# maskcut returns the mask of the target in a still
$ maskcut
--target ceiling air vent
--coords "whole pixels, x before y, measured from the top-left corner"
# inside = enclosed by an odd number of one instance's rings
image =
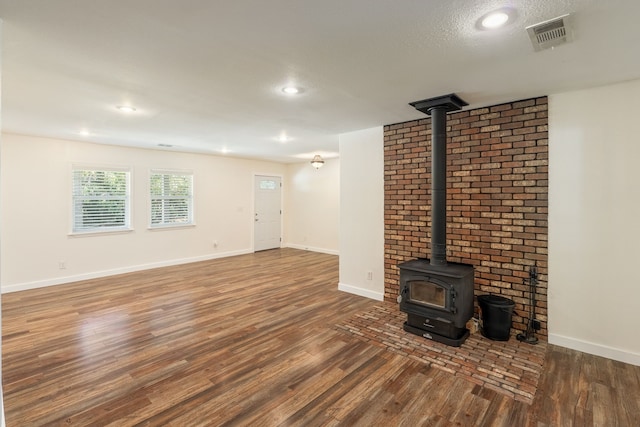
[[[535,51],[539,51],[555,47],[568,42],[572,41],[573,37],[569,17],[570,15],[566,14],[556,18],[526,27],[528,33]]]

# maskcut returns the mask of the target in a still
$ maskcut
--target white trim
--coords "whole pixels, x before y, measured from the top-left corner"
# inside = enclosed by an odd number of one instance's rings
[[[167,230],[186,229],[191,228],[195,228],[197,224],[193,223],[188,223],[190,224],[169,224],[154,226],[150,226],[146,228],[148,229],[146,230],[155,232],[156,231]]]
[[[131,165],[113,164],[94,163],[76,162],[72,162],[71,165],[72,170],[90,170],[113,171],[129,172],[133,173],[133,168]]]
[[[296,249],[309,251],[323,253],[333,255],[339,255],[339,250],[314,247],[296,244],[283,244],[282,247]]]
[[[57,278],[2,286],[1,291],[2,294],[64,284],[80,281],[106,277],[121,274],[142,271],[157,268],[210,260],[253,253],[249,248],[244,250],[233,251],[216,254],[210,254],[202,256],[164,261],[153,263],[132,266],[114,269]]]
[[[88,237],[104,235],[109,234],[126,234],[134,232],[134,228],[130,227],[124,228],[118,228],[99,230],[101,229],[95,229],[91,231],[83,231],[71,232],[66,235],[69,237],[75,238],[78,237]]]
[[[349,285],[342,283],[338,283],[338,290],[357,295],[365,297],[379,301],[384,301],[384,293],[381,293],[362,288],[357,287]]]
[[[182,169],[160,168],[162,167],[156,168],[152,167],[148,169],[149,173],[149,177],[153,174],[161,174],[182,175],[194,175],[194,173],[193,169]]]
[[[591,354],[626,363],[631,364],[636,366],[640,366],[640,354],[638,354],[627,351],[573,338],[555,334],[548,334],[548,343]]]

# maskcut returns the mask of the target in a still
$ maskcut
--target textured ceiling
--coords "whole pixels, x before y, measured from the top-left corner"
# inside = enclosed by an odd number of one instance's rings
[[[328,157],[338,154],[338,134],[425,116],[408,106],[408,102],[454,92],[470,104],[469,108],[640,78],[640,27],[636,22],[640,12],[638,0],[595,1],[591,0],[494,1],[490,0],[320,0],[240,0],[236,1],[182,0],[89,1],[83,0],[0,0],[0,16],[2,20],[2,125],[5,132],[151,148],[164,144],[174,146],[166,150],[190,151],[293,162],[311,158],[316,152]],[[574,25],[574,42],[553,49],[535,53],[524,27],[571,12]],[[477,22],[482,15],[508,5],[515,17],[506,27],[492,32],[478,29]],[[280,89],[290,82],[305,89],[299,96],[286,96]],[[129,116],[116,111],[115,105],[132,104],[138,110]],[[283,133],[290,139],[284,143],[276,140]],[[83,128],[90,132],[89,137],[78,134]]]

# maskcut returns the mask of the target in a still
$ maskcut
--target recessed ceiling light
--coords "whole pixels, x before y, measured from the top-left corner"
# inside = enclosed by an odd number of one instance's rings
[[[131,113],[136,111],[136,108],[131,106],[123,105],[115,107],[120,111],[126,113]]]
[[[87,129],[83,129],[79,131],[78,134],[82,136],[89,136],[91,135],[89,131]]]
[[[509,18],[509,14],[504,11],[496,11],[491,13],[490,13],[484,17],[481,21],[481,26],[486,29],[495,29],[500,27],[504,25],[508,22]]]
[[[301,88],[294,86],[286,86],[282,88],[282,91],[286,94],[291,95],[295,95],[301,93]]]

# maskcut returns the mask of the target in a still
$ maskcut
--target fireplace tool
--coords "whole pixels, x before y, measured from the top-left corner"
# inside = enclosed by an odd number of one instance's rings
[[[536,305],[535,290],[538,280],[538,274],[536,266],[531,266],[529,273],[529,277],[530,311],[527,326],[525,333],[517,334],[516,338],[520,341],[535,345],[539,340],[535,335],[535,331],[540,329],[540,322],[535,319],[535,307]]]

